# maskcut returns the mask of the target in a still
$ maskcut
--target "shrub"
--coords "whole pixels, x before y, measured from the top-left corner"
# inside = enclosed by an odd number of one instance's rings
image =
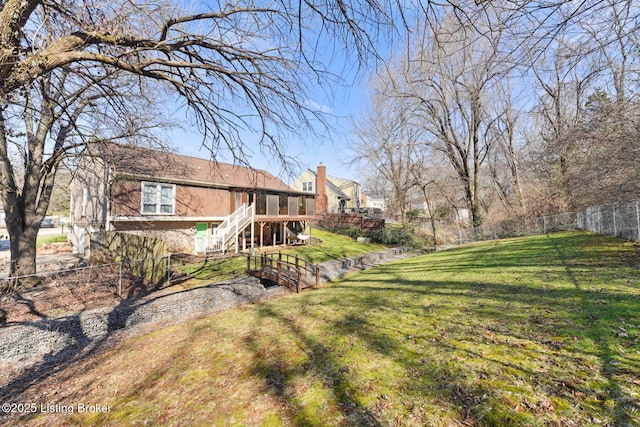
[[[374,242],[390,245],[415,247],[414,248],[431,246],[430,245],[427,239],[417,236],[413,227],[406,224],[399,227],[387,227],[372,234],[371,237]]]

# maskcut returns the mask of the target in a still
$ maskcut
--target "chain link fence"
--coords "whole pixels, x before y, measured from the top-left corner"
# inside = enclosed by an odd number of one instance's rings
[[[473,228],[453,230],[439,229],[438,234],[438,242],[445,245],[460,244],[472,242],[579,229],[591,231],[595,233],[613,235],[627,240],[640,242],[640,202],[635,200],[607,205],[595,206],[576,213],[567,213],[530,219],[509,220]],[[71,268],[60,269],[49,273],[40,273],[32,276],[10,277],[0,278],[0,294],[16,290],[31,277],[39,284],[54,284],[58,282],[75,283],[78,290],[85,285],[97,286],[114,293],[121,297],[144,292],[159,287],[173,279],[171,269],[171,255],[88,266],[75,266]]]
[[[640,242],[640,208],[638,199],[633,201],[620,202],[612,204],[590,207],[577,214],[577,226],[579,229],[588,230],[596,233],[616,236],[627,240]]]
[[[131,260],[95,265],[80,265],[62,269],[30,275],[11,277],[4,277],[0,279],[0,294],[14,291],[23,290],[24,284],[37,283],[39,289],[64,283],[75,290],[79,290],[89,286],[94,289],[100,289],[106,293],[112,293],[122,297],[128,297],[133,295],[147,292],[152,289],[160,287],[165,283],[172,280],[171,263],[171,255],[160,257]]]
[[[576,213],[567,213],[530,219],[512,220],[465,229],[440,231],[438,241],[446,245],[467,243],[471,242],[522,236],[544,234],[552,232],[580,229],[600,234],[612,235],[626,240],[640,242],[640,204],[637,200],[591,207]]]
[[[577,214],[573,213],[565,213],[556,215],[529,219],[519,219],[503,221],[496,223],[486,224],[479,227],[446,231],[441,231],[441,242],[446,245],[467,243],[472,242],[522,236],[545,234],[551,232],[574,230],[578,228],[577,223]]]

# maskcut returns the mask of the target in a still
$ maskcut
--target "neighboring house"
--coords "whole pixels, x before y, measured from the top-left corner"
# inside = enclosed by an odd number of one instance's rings
[[[317,172],[307,169],[296,179],[292,185],[296,190],[306,193],[318,194],[316,210],[318,212],[340,213],[351,212],[359,208],[364,205],[361,200],[362,195],[360,184],[354,181],[330,176],[326,176],[326,166],[321,163],[317,168]]]
[[[373,196],[369,195],[367,198],[366,207],[368,208],[379,209],[384,212],[385,210],[385,200],[383,196]]]
[[[249,247],[284,244],[302,232],[309,233],[310,223],[315,213],[315,195],[297,191],[266,171],[147,149],[108,144],[88,155],[82,157],[71,185],[71,205],[70,212],[71,238],[76,251],[84,254],[86,234],[99,230],[117,231],[156,237],[166,242],[170,251],[201,253],[245,249]]]
[[[409,203],[409,210],[413,210],[418,211],[425,213],[427,212],[427,203],[424,201],[421,201],[417,202],[413,202]]]

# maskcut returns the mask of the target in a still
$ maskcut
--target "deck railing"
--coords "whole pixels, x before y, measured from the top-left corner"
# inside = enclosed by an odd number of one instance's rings
[[[238,252],[237,236],[242,231],[254,220],[254,213],[253,204],[244,204],[228,217],[214,230],[212,242],[207,249],[207,252],[226,252],[227,244],[232,238],[236,238],[235,243],[235,251]]]

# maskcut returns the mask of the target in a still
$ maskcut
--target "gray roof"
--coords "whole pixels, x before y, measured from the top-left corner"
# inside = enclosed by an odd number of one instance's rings
[[[336,194],[338,198],[343,198],[350,201],[350,197],[343,192],[340,188],[331,181],[331,177],[327,176],[327,186],[332,192]],[[311,174],[317,178],[317,173],[311,169],[307,169]]]

